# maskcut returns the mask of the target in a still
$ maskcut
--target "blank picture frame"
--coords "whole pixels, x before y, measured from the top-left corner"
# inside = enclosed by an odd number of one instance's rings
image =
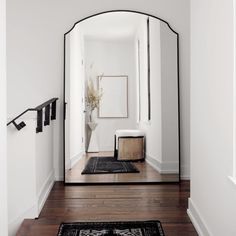
[[[124,75],[120,75],[118,76],[98,76],[98,89],[103,92],[102,93],[102,97],[99,103],[98,116],[100,118],[128,118],[128,76]]]

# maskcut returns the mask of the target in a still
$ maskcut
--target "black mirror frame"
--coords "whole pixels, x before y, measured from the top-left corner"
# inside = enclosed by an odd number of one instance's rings
[[[180,183],[181,179],[181,152],[180,133],[181,135],[180,128],[180,97],[179,93],[180,89],[180,82],[179,84],[180,76],[180,72],[179,53],[179,34],[170,26],[168,22],[156,16],[146,13],[138,11],[130,10],[109,10],[111,11],[106,11],[94,14],[84,18],[75,22],[71,29],[64,34],[64,47],[63,54],[64,52],[63,58],[64,56],[63,71],[63,115],[64,113],[63,122],[63,167],[64,185],[118,185],[143,184],[145,185],[150,184],[167,184]],[[65,131],[66,109],[65,93],[66,65],[66,35],[70,33],[75,27],[78,23],[85,21],[87,19],[100,15],[108,13],[112,13],[113,12],[127,12],[140,14],[145,15],[149,17],[152,17],[165,23],[166,23],[169,28],[172,32],[176,34],[177,38],[177,78],[178,92],[177,90],[178,98],[178,132],[179,154],[179,177],[178,181],[162,182],[145,182],[139,183],[141,182],[129,183],[131,182],[109,183],[105,182],[101,183],[69,183],[65,181]],[[150,117],[150,108],[149,110],[149,119]],[[150,80],[149,82],[149,87],[150,85]],[[149,105],[150,107],[150,102]]]

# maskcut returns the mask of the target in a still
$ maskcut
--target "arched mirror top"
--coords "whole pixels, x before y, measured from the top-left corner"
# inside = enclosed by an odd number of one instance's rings
[[[110,10],[112,11],[107,11],[94,14],[77,21],[78,22],[75,22],[71,29],[64,34],[64,36],[65,36],[71,32],[74,28],[78,26],[78,24],[83,22],[87,20],[92,18],[97,17],[108,14],[116,13],[120,13],[124,15],[129,15],[126,13],[133,13],[135,16],[135,14],[142,15],[145,17],[152,17],[164,23],[168,26],[171,31],[177,35],[178,35],[178,31],[177,33],[170,25],[167,21],[159,17],[146,13],[137,11],[127,10]]]

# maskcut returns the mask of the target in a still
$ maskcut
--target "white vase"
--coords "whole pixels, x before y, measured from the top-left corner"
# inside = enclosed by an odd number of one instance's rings
[[[93,131],[96,129],[96,128],[98,124],[95,122],[88,122],[88,125],[92,132]]]
[[[99,152],[99,150],[97,138],[96,128],[98,124],[94,122],[88,122],[88,125],[91,130],[91,135],[88,148],[87,152]]]
[[[92,123],[90,124],[95,123],[94,111],[93,113],[94,110],[91,110],[89,114],[89,120],[88,124],[90,123]]]

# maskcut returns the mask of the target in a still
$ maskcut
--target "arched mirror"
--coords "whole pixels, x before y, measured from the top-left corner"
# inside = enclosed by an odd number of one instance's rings
[[[178,79],[178,34],[170,27],[168,23],[156,17],[137,12],[125,11],[113,11],[92,16],[77,22],[70,31],[64,35],[65,62],[64,81],[64,98],[65,106],[64,111],[65,115],[64,124],[64,153],[65,183],[72,184],[127,183],[145,183],[178,182],[180,173],[179,142],[179,110]]]

